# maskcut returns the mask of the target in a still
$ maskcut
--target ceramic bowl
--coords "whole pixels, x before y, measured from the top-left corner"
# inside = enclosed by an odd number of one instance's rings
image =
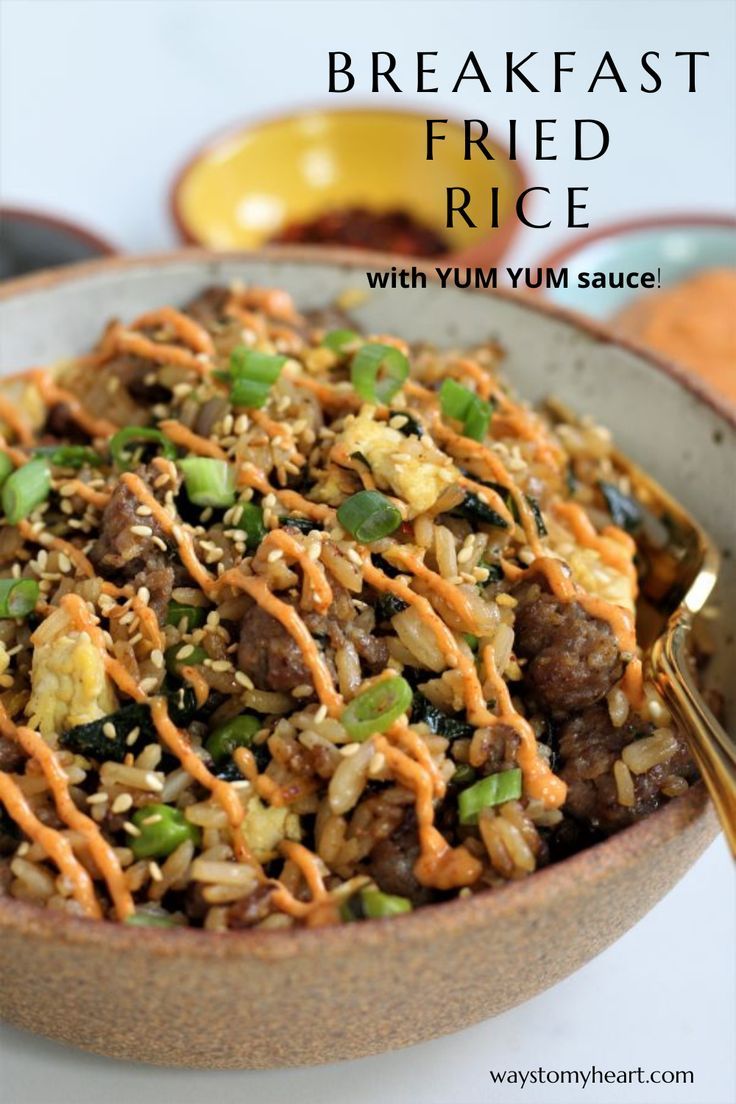
[[[677,283],[703,270],[715,268],[733,268],[736,264],[736,218],[709,214],[685,214],[644,217],[610,224],[570,238],[570,242],[543,259],[540,266],[558,268],[565,265],[569,272],[569,288],[549,289],[546,294],[550,301],[561,306],[582,311],[594,318],[603,320],[611,318],[642,292],[638,289],[623,288],[581,289],[576,286],[578,274],[584,271],[627,272],[660,270],[662,288]]]
[[[477,263],[495,263],[505,251],[518,224],[512,211],[517,195],[525,186],[522,170],[491,137],[485,142],[495,158],[491,162],[478,156],[464,162],[463,126],[451,120],[442,130],[446,140],[435,143],[433,161],[426,161],[426,112],[360,109],[356,110],[314,110],[247,125],[211,141],[188,162],[174,181],[171,198],[173,217],[184,241],[217,249],[260,248],[287,224],[308,220],[327,211],[356,205],[379,211],[399,208],[414,215],[448,241],[448,254],[467,256]],[[446,230],[445,191],[447,184],[467,187],[475,196],[487,196],[493,184],[499,187],[499,227],[494,231],[462,225]]]
[[[4,206],[0,208],[0,280],[20,276],[29,272],[68,264],[103,256],[114,255],[117,251],[111,243],[80,225],[51,214],[23,208]]]
[[[146,930],[65,917],[0,897],[0,1013],[14,1024],[106,1055],[163,1064],[213,1068],[300,1065],[346,1059],[407,1045],[464,1027],[520,1003],[568,975],[624,933],[675,884],[715,835],[717,824],[701,783],[651,817],[583,853],[496,891],[426,907],[404,918],[324,929],[213,934],[195,930]],[[354,312],[369,329],[447,344],[493,338],[508,349],[507,373],[532,399],[553,392],[575,408],[593,414],[612,428],[622,447],[676,495],[707,527],[723,552],[732,536],[728,510],[736,425],[704,388],[695,389],[678,371],[629,348],[590,324],[519,298],[449,290],[430,284],[425,290],[376,292]],[[83,350],[111,316],[130,317],[153,304],[183,302],[207,284],[237,279],[287,288],[302,308],[315,307],[363,285],[367,258],[308,254],[304,250],[255,255],[182,254],[150,259],[116,259],[16,281],[0,293],[3,367],[8,370]],[[724,628],[717,654],[733,717],[734,687],[725,637],[736,613],[734,559],[726,558],[718,594]]]

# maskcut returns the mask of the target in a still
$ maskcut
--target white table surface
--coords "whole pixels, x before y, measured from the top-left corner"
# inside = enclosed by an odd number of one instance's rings
[[[129,251],[157,250],[175,243],[165,204],[171,174],[202,137],[237,119],[293,106],[326,103],[326,52],[333,48],[353,53],[363,73],[369,49],[393,50],[410,82],[415,50],[437,50],[441,93],[434,96],[401,95],[397,100],[484,118],[498,131],[504,118],[558,117],[561,129],[575,116],[601,117],[611,127],[612,148],[603,160],[577,168],[564,159],[532,167],[536,181],[557,190],[569,183],[589,184],[592,224],[653,211],[730,210],[736,198],[734,4],[714,2],[439,2],[243,3],[239,2],[3,0],[0,101],[0,181],[5,202],[48,208],[88,223]],[[734,1098],[734,882],[726,847],[719,839],[672,893],[617,944],[565,982],[523,1006],[452,1037],[389,1055],[312,1070],[217,1074],[156,1070],[86,1056],[5,1027],[0,1034],[0,1099],[3,1104],[85,1104],[132,1099],[138,1104],[259,1102],[429,1104],[592,1102],[596,1104],[724,1104]],[[448,93],[469,48],[495,73],[504,50],[575,50],[577,70],[565,95]],[[487,1070],[586,1069],[692,1069],[693,1086],[494,1087]],[[611,50],[633,90],[641,78],[636,59],[646,50],[660,49],[665,89],[654,97],[608,90],[592,96],[582,93],[605,49]],[[520,234],[510,259],[532,264],[566,237],[562,228]],[[686,94],[675,50],[711,50],[696,96]]]

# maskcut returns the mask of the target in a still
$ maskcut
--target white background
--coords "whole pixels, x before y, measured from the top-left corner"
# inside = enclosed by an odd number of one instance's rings
[[[165,202],[171,175],[200,139],[234,121],[274,110],[326,103],[326,51],[337,48],[354,54],[356,73],[366,74],[369,49],[392,50],[410,89],[415,50],[438,50],[438,95],[403,94],[389,99],[486,119],[502,137],[505,119],[558,118],[562,137],[576,115],[603,118],[612,132],[607,157],[586,166],[570,166],[563,138],[558,161],[530,167],[535,181],[558,191],[569,183],[589,184],[591,224],[651,212],[732,209],[736,195],[735,5],[726,2],[453,2],[361,2],[245,3],[238,0],[124,0],[52,0],[3,0],[0,101],[0,171],[4,201],[51,209],[89,224],[129,251],[155,250],[175,244]],[[653,912],[614,947],[555,989],[496,1019],[449,1038],[391,1055],[314,1070],[211,1074],[154,1070],[88,1057],[5,1028],[0,1038],[1,1104],[85,1104],[132,1099],[138,1104],[193,1101],[322,1104],[468,1104],[472,1102],[725,1104],[734,1098],[734,900],[731,864],[721,839]],[[498,1088],[492,1085],[487,1070],[586,1068],[634,1068],[694,1070],[695,1086]],[[579,51],[564,94],[503,94],[500,62],[506,49],[525,54],[535,48],[544,55],[536,72],[549,90],[552,50]],[[449,93],[468,49],[474,49],[492,79],[493,94]],[[521,263],[535,262],[566,237],[560,224],[548,231],[520,234],[511,257]],[[583,94],[605,49],[611,50],[631,91],[624,95],[608,87],[590,97]],[[645,50],[660,50],[664,89],[657,95],[640,95],[638,58]],[[673,59],[674,50],[710,50],[711,58],[701,66],[698,94],[687,94],[683,62]],[[376,101],[365,86],[360,101]],[[352,98],[330,97],[348,107]]]

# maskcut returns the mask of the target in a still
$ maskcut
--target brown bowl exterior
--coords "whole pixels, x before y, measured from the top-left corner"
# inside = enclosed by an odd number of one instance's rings
[[[265,1068],[333,1062],[402,1047],[463,1028],[531,998],[579,968],[625,932],[673,887],[716,834],[716,819],[701,783],[658,813],[597,846],[515,884],[467,899],[428,907],[408,917],[325,929],[217,934],[188,930],[162,932],[72,919],[0,897],[0,1014],[14,1025],[112,1057],[165,1065],[207,1068]]]

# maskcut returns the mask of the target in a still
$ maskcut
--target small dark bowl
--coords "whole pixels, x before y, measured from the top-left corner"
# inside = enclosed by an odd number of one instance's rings
[[[98,257],[114,255],[119,252],[110,242],[80,226],[65,219],[39,212],[4,205],[0,210],[0,279],[9,279],[41,269],[52,268]]]

